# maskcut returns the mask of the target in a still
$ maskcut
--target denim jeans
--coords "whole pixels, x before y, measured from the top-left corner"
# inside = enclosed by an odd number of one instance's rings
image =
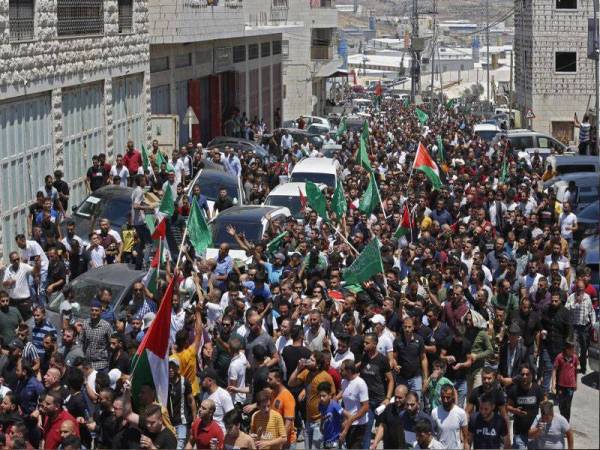
[[[320,449],[322,442],[322,435],[320,429],[320,422],[316,422],[306,421],[304,433],[305,433],[305,445],[307,449]]]
[[[464,409],[467,396],[467,391],[468,389],[466,380],[458,380],[454,382],[454,386],[457,392],[457,405],[462,408]]]
[[[372,430],[375,419],[375,409],[371,405],[366,414],[367,416],[367,422],[365,432],[362,441],[362,448],[367,449],[370,447]]]
[[[542,350],[540,361],[541,374],[543,381],[542,383],[544,391],[547,395],[550,391],[550,387],[553,368],[553,358],[549,353],[548,349],[544,348]]]
[[[422,403],[422,378],[421,374],[416,376],[408,379],[401,376],[397,376],[396,385],[401,384],[406,385],[409,391],[415,392],[418,396],[420,402]]]
[[[187,426],[185,425],[177,425],[175,426],[177,441],[177,450],[182,450],[184,447],[186,442],[187,434]]]
[[[516,449],[527,449],[528,447],[528,438],[527,434],[515,434],[513,438],[513,448]]]
[[[575,336],[579,347],[579,359],[581,370],[585,374],[587,366],[588,351],[589,345],[589,327],[585,325],[574,325],[573,327]]]

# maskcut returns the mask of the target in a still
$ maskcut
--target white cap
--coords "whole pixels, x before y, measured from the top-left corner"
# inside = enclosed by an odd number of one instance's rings
[[[121,378],[122,374],[122,373],[119,369],[115,368],[108,372],[108,374],[110,381],[110,386],[112,390],[116,389],[116,385],[117,381]]]
[[[376,314],[370,319],[371,323],[377,324],[384,325],[386,324],[386,320],[384,316],[380,314]]]

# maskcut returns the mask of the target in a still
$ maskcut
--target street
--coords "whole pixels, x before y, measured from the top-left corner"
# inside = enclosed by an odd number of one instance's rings
[[[595,449],[600,448],[599,403],[599,399],[598,380],[599,376],[598,372],[590,372],[584,376],[578,375],[579,387],[574,396],[571,415],[572,425],[574,430],[575,444],[575,449]],[[595,380],[596,387],[592,387]]]

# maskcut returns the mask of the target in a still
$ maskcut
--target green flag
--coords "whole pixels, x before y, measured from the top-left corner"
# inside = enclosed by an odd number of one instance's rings
[[[420,124],[422,125],[426,124],[429,118],[427,114],[425,112],[418,108],[415,108],[415,113]]]
[[[405,97],[403,101],[403,106],[404,108],[408,108],[410,103],[409,98],[407,97]]]
[[[168,164],[161,151],[158,151],[156,157],[156,162],[158,169],[159,173],[160,172],[162,164],[164,163],[166,165]]]
[[[154,214],[148,213],[146,213],[145,216],[144,220],[147,227],[150,232],[151,236],[154,232],[155,228],[155,218]]]
[[[338,139],[347,131],[347,127],[346,118],[344,115],[341,119],[340,123],[336,132],[336,139]]]
[[[172,189],[168,186],[164,193],[161,201],[159,207],[159,212],[164,214],[170,217],[174,215],[175,209]]]
[[[283,241],[283,240],[289,233],[288,231],[284,231],[278,235],[270,241],[268,243],[266,247],[267,252],[272,254],[276,252],[280,247],[280,246]]]
[[[196,254],[202,254],[206,249],[212,245],[212,236],[204,217],[198,205],[198,201],[193,201],[189,217],[187,223],[187,233],[191,243],[195,250]]]
[[[317,214],[325,220],[328,221],[327,212],[326,199],[316,184],[310,181],[307,181],[305,187],[308,204]]]
[[[445,161],[445,156],[444,147],[442,139],[440,135],[437,135],[436,140],[437,145],[438,149],[438,154],[439,162],[442,163]]]
[[[506,158],[506,154],[505,154],[503,159],[499,181],[501,183],[507,183],[509,179],[508,163]]]
[[[369,129],[368,122],[366,119],[363,124],[363,125],[360,138],[368,142],[369,134]]]
[[[359,151],[358,149],[356,160],[360,165],[368,171],[372,172],[371,162],[370,161],[368,155],[366,140],[365,141],[361,136],[360,140]]]
[[[145,172],[148,172],[149,170],[150,164],[148,155],[147,150],[146,150],[144,145],[141,146],[142,153],[143,167]]]
[[[331,207],[332,211],[335,212],[337,218],[339,221],[347,211],[347,205],[344,192],[342,183],[340,179],[338,179],[335,191],[332,198]]]
[[[449,99],[446,103],[445,105],[447,109],[449,109],[454,108],[455,102],[456,104],[456,99]]]
[[[363,212],[369,216],[373,211],[381,202],[379,191],[377,185],[373,172],[370,177],[369,184],[363,195],[360,199],[359,206],[359,210]]]
[[[349,284],[359,284],[370,279],[373,276],[384,271],[379,245],[378,239],[374,237],[366,246],[354,262],[348,268],[343,271],[342,276],[344,281]]]

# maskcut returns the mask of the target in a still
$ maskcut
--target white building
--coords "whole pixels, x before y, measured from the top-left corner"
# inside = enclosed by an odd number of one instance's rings
[[[516,0],[515,5],[515,88],[517,105],[525,114],[530,108],[535,116],[531,124],[536,131],[547,132],[557,137],[570,141],[574,141],[573,113],[577,112],[580,120],[588,106],[594,104],[594,67],[593,60],[587,58],[587,20],[593,16],[593,0],[533,0],[525,2]]]
[[[109,158],[124,150],[129,137],[140,143],[149,140],[150,91],[147,2],[143,0],[6,0],[0,2],[0,52],[2,63],[0,67],[0,258],[15,247],[14,237],[17,233],[26,232],[27,208],[46,176],[58,167],[64,171],[65,179],[71,186],[71,204],[77,204],[85,194],[84,177],[93,155],[106,152]]]

